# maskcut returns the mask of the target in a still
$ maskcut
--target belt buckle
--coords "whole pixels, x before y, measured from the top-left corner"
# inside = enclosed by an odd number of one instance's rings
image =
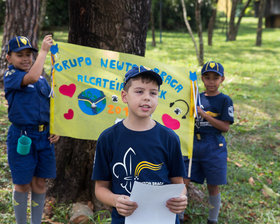
[[[200,133],[196,133],[197,140],[201,140],[201,136]]]
[[[38,126],[38,131],[40,132],[44,131],[45,124],[44,126],[43,124]]]

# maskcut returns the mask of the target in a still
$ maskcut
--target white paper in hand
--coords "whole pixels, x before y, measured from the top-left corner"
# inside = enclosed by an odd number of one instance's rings
[[[171,184],[159,186],[155,186],[147,184],[145,184],[135,181],[133,188],[131,193],[130,200],[137,202],[138,207],[133,214],[125,218],[125,224],[175,224],[176,217],[175,213],[170,212],[166,206],[166,201],[172,198],[180,196],[184,188],[184,184]]]

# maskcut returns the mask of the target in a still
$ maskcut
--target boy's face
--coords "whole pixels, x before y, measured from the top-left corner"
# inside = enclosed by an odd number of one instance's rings
[[[219,93],[218,89],[220,85],[224,80],[224,76],[220,76],[220,75],[214,72],[208,72],[202,75],[202,80],[204,84],[206,89],[206,93],[209,95],[215,95]]]
[[[15,66],[15,68],[20,69],[24,71],[28,72],[32,65],[33,57],[32,50],[30,49],[24,49],[24,50],[17,52],[11,52],[10,55],[8,53],[6,57],[9,63]]]
[[[128,104],[129,114],[129,116],[137,119],[150,118],[150,116],[155,110],[157,106],[158,102],[158,92],[159,92],[158,88],[159,88],[157,83],[152,81],[148,82],[144,81],[141,79],[138,79],[134,80],[130,80],[132,81],[131,85],[127,91],[123,90],[121,96],[122,94],[122,98],[123,102]]]

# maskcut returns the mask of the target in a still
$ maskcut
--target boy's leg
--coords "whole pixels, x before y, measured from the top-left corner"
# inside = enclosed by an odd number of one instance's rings
[[[15,185],[15,187],[13,191],[13,203],[15,214],[17,224],[26,224],[27,222],[27,205],[29,188],[29,184],[27,185]]]
[[[208,187],[209,197],[209,202],[210,206],[208,219],[208,223],[217,223],[218,219],[219,212],[220,208],[221,200],[221,196],[220,194],[218,185],[212,185],[208,184],[207,187]]]
[[[46,188],[45,179],[36,177],[35,176],[32,180],[32,185],[31,183],[32,188],[31,201],[31,224],[40,224],[41,222],[43,212],[44,208],[45,198],[46,192]]]
[[[40,224],[41,222],[44,207],[46,192],[46,185],[45,180],[48,178],[56,178],[56,165],[54,147],[52,143],[51,145],[48,139],[49,134],[47,129],[45,131],[37,133],[37,135],[33,142],[36,146],[37,158],[37,162],[36,167],[32,181],[31,188],[32,186],[31,205],[31,224]]]
[[[227,152],[226,143],[223,136],[208,136],[207,139],[208,147],[207,145],[208,150],[207,157],[204,158],[203,163],[203,169],[205,173],[206,177],[208,190],[209,194],[209,200],[210,206],[208,219],[208,223],[217,223],[220,209],[221,200],[221,196],[219,190],[219,186],[217,185],[222,185],[227,184]]]

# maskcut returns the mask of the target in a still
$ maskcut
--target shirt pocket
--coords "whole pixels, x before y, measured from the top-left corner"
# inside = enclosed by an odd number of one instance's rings
[[[39,84],[39,88],[40,92],[43,96],[48,97],[50,93],[50,89],[48,85],[49,84],[47,84],[42,81],[40,81]]]
[[[217,144],[220,149],[226,149],[226,143],[225,139],[223,135],[218,135],[216,136],[217,140]]]

